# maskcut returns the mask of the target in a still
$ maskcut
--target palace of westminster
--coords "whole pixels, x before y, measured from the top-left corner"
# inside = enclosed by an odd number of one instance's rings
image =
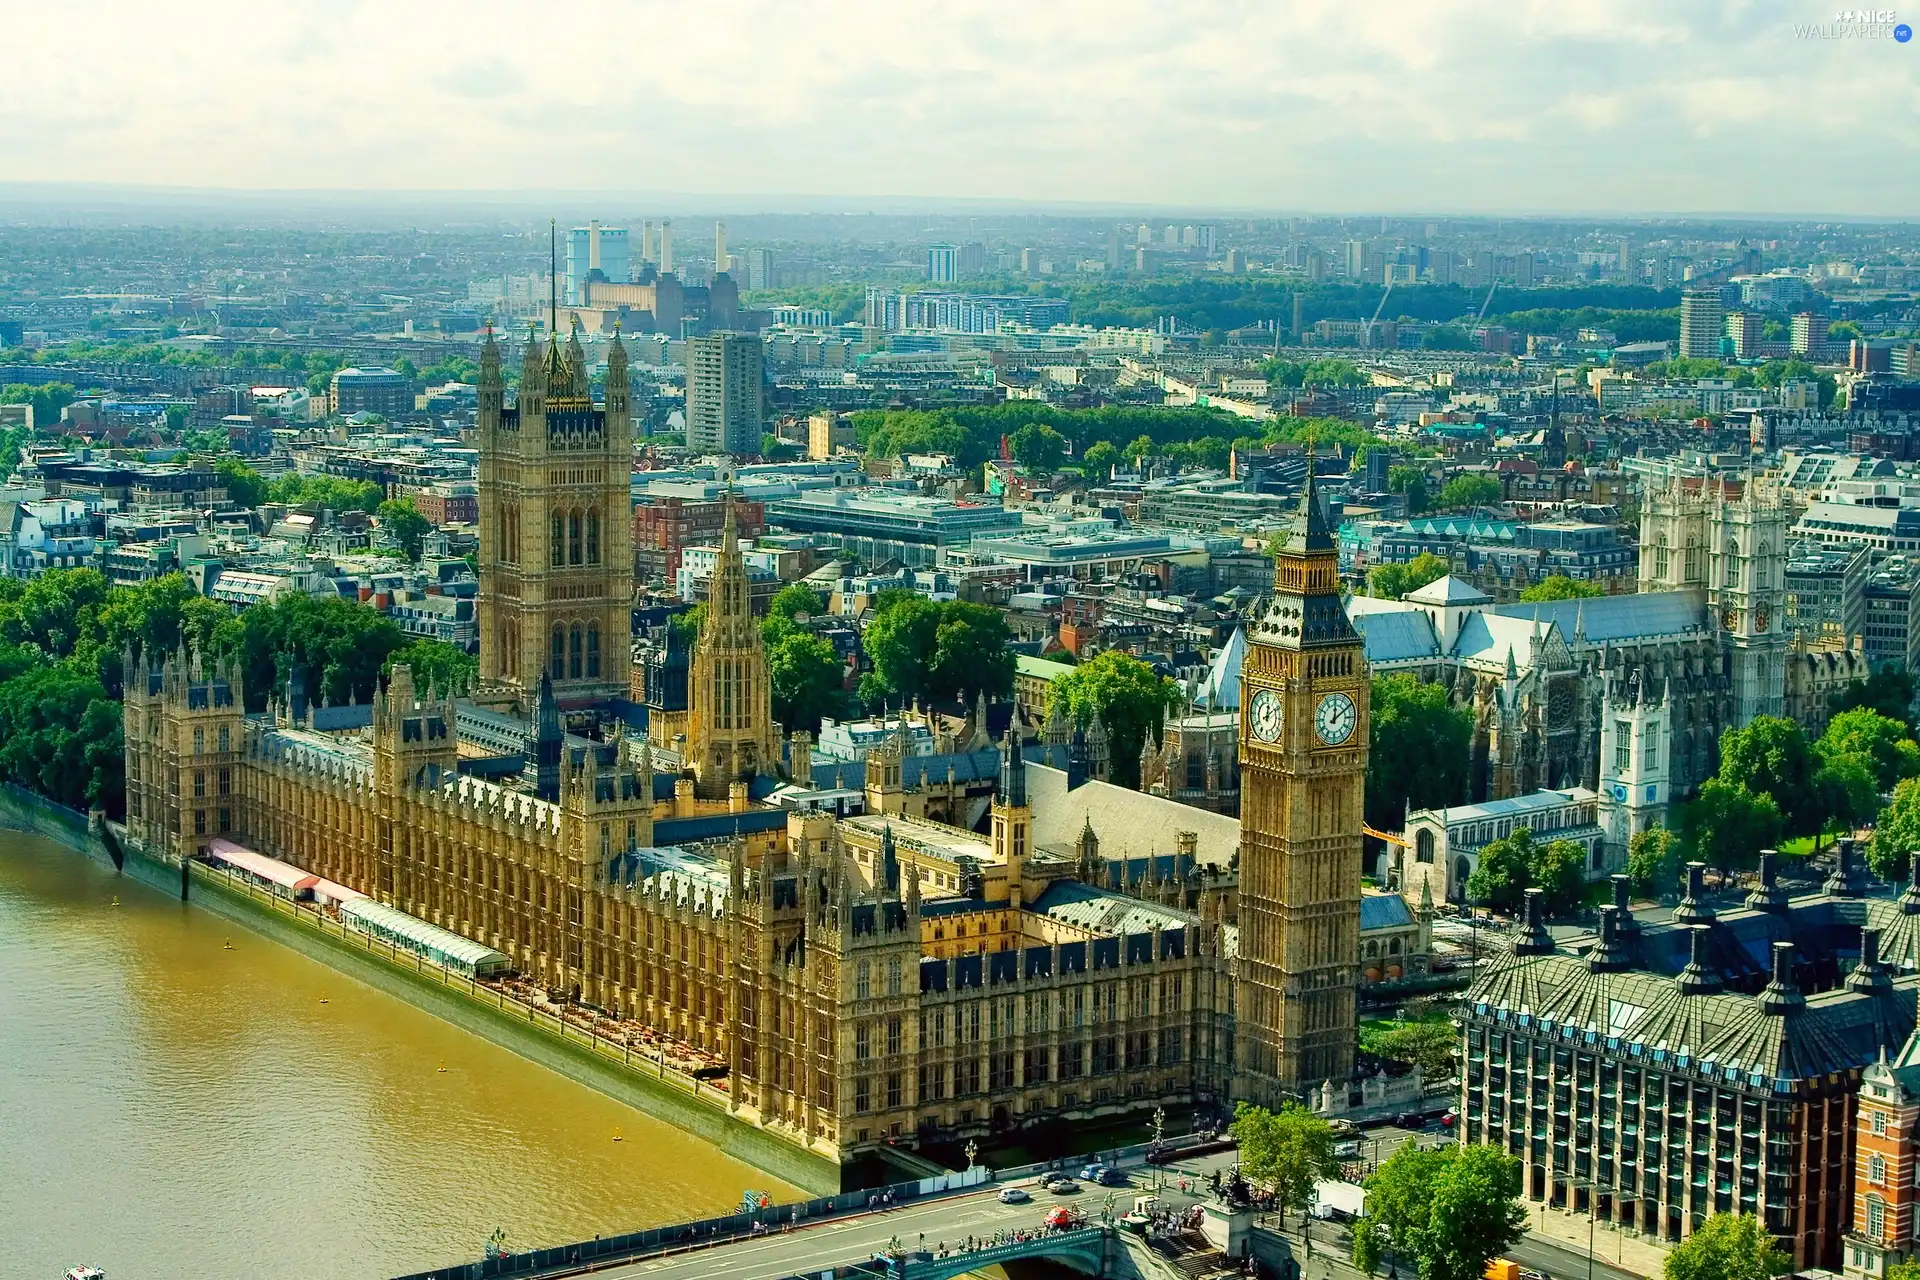
[[[949,825],[952,767],[919,758],[906,786],[904,733],[868,754],[862,795],[814,787],[806,734],[784,737],[773,719],[767,661],[729,508],[706,620],[689,664],[687,711],[645,736],[625,730],[630,642],[629,389],[625,349],[612,343],[603,404],[594,403],[578,339],[529,343],[516,404],[506,404],[498,347],[489,335],[479,375],[481,657],[477,689],[419,688],[403,666],[356,717],[309,705],[296,681],[250,716],[236,670],[183,654],[129,657],[125,703],[128,837],[147,848],[192,857],[223,836],[499,950],[525,978],[612,1015],[637,1020],[727,1063],[730,1104],[742,1118],[833,1160],[886,1144],[979,1139],[1044,1121],[1068,1122],[1344,1090],[1355,1073],[1362,791],[1369,733],[1367,665],[1339,601],[1335,544],[1315,493],[1303,500],[1243,664],[1242,835],[1238,856],[1196,861],[1190,833],[1147,858],[1103,859],[1094,822],[1060,847],[1036,843],[1028,777],[1039,752],[1007,734],[984,831]],[[1170,829],[1196,810],[1128,791]],[[972,726],[973,758],[994,761],[982,724]]]

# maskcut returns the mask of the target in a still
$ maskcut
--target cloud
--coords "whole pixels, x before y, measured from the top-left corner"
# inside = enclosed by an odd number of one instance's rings
[[[1248,1],[1055,0],[1038,6],[956,0],[936,6],[848,0],[827,4],[573,0],[561,7],[425,0],[390,5],[193,0],[166,9],[124,0],[81,0],[13,15],[14,48],[76,52],[18,59],[0,84],[0,170],[15,179],[269,188],[609,190],[1033,200],[1268,209],[1909,213],[1920,202],[1914,45],[1796,39],[1793,24],[1826,22],[1830,5],[1619,0],[1375,0]]]

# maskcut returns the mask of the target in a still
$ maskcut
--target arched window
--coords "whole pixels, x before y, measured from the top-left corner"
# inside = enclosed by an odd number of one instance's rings
[[[552,516],[551,525],[550,552],[550,567],[560,567],[564,566],[565,542],[565,529],[563,516],[557,512]]]
[[[586,675],[590,678],[596,678],[601,674],[600,659],[600,635],[597,623],[589,623],[586,634]]]
[[[1401,939],[1397,937],[1390,939],[1387,952],[1391,955],[1396,956],[1401,953]]]
[[[553,678],[564,678],[565,666],[565,634],[563,629],[556,625],[552,631],[550,668]]]
[[[570,565],[580,565],[582,561],[582,526],[581,513],[577,508],[568,515],[568,561]]]
[[[600,562],[600,516],[597,508],[589,508],[586,514],[586,564],[597,566]]]
[[[1378,953],[1378,944],[1376,940],[1369,940],[1366,945],[1366,958],[1376,958]]]
[[[1879,1195],[1868,1195],[1867,1200],[1867,1235],[1870,1239],[1878,1241],[1885,1238],[1885,1202]]]
[[[1869,1164],[1869,1182],[1875,1185],[1884,1185],[1886,1180],[1886,1161],[1882,1155],[1875,1154],[1870,1157]]]
[[[1662,533],[1658,537],[1654,552],[1654,574],[1656,578],[1664,579],[1668,572],[1669,566],[1669,550],[1667,534]]]
[[[1429,829],[1421,829],[1416,836],[1416,859],[1419,863],[1430,864],[1434,861],[1435,843],[1433,832]]]
[[[577,679],[582,676],[583,656],[582,632],[576,624],[570,631],[570,655],[569,668],[570,678]]]

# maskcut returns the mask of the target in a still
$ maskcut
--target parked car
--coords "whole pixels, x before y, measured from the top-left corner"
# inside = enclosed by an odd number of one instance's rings
[[[1012,1186],[1001,1188],[996,1199],[1002,1204],[1020,1204],[1028,1202],[1031,1198],[1028,1192],[1021,1188]]]

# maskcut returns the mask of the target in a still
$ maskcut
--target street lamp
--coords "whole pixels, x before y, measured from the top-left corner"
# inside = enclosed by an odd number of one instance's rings
[[[1157,1153],[1162,1144],[1165,1121],[1164,1107],[1156,1106],[1152,1118],[1154,1138],[1153,1146]],[[1156,1192],[1162,1189],[1162,1172],[1164,1165],[1156,1159],[1154,1166],[1154,1188]]]
[[[964,1151],[968,1162],[967,1168],[970,1171],[975,1167],[979,1148],[976,1140],[970,1138],[965,1145]]]

